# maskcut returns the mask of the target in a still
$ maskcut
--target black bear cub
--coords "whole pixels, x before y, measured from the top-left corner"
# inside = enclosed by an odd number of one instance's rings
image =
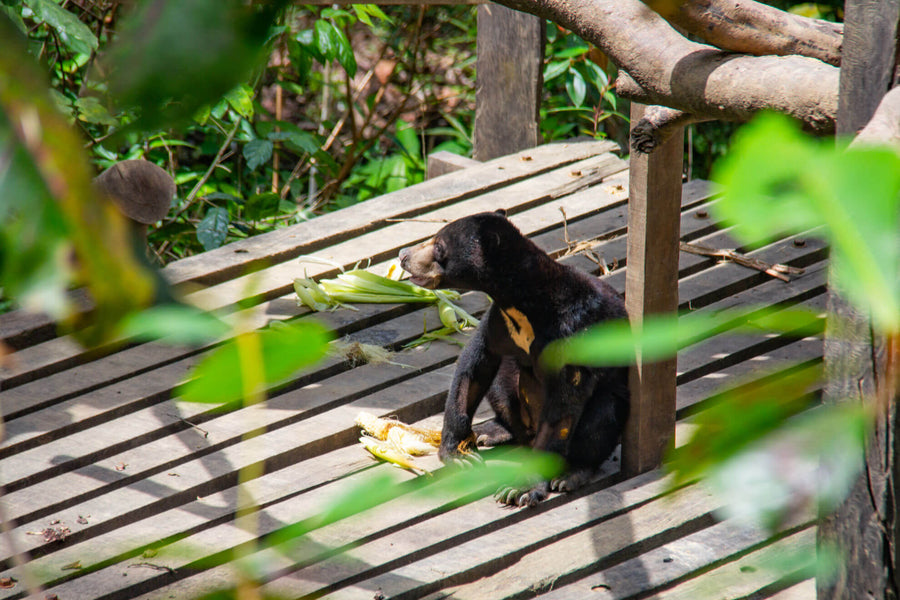
[[[571,491],[583,485],[615,449],[629,412],[628,367],[593,368],[568,365],[557,373],[543,372],[537,358],[549,342],[571,335],[598,321],[626,317],[623,299],[606,282],[556,262],[519,232],[502,210],[461,218],[443,227],[432,239],[400,252],[401,264],[414,283],[431,289],[441,287],[484,291],[494,302],[459,358],[446,403],[439,457],[446,463],[459,458],[459,445],[473,435],[472,418],[480,401],[486,395],[497,417],[476,434],[479,446],[512,442],[562,454],[568,464],[568,474],[551,482],[542,482],[528,490],[509,489],[498,492],[498,500],[515,506],[535,505],[546,498],[550,490]]]

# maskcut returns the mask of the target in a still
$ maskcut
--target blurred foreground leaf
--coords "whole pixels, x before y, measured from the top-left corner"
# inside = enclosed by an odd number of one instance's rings
[[[202,106],[215,103],[236,86],[248,80],[252,69],[258,66],[263,56],[270,29],[285,2],[281,0],[263,3],[247,3],[240,0],[193,0],[187,3],[168,0],[144,0],[122,24],[116,40],[110,49],[110,90],[122,107],[139,107],[139,117],[135,125],[143,129],[170,128],[192,117]]]
[[[128,316],[122,323],[122,335],[127,338],[136,338],[142,340],[160,340],[172,344],[195,344],[212,341],[226,335],[230,329],[228,325],[211,314],[191,306],[180,304],[162,304]]]
[[[542,365],[551,370],[558,370],[567,364],[598,366],[632,364],[639,355],[646,361],[657,361],[674,355],[681,349],[728,330],[737,333],[779,332],[802,337],[818,335],[824,330],[824,320],[818,313],[801,308],[751,307],[750,308],[709,312],[701,311],[681,316],[671,315],[647,316],[639,327],[635,327],[627,320],[605,322],[594,326],[572,337],[558,340],[548,345],[541,356]]]
[[[91,171],[82,148],[83,142],[59,112],[48,91],[49,85],[44,75],[28,54],[26,40],[6,18],[0,18],[0,218],[3,224],[3,270],[0,274],[5,293],[15,296],[26,294],[36,302],[30,308],[48,311],[59,319],[68,316],[68,305],[62,292],[69,270],[73,284],[86,286],[96,306],[90,326],[77,333],[81,340],[94,345],[112,336],[119,318],[152,300],[154,284],[133,253],[131,235],[123,218],[111,203],[98,201],[91,186]],[[24,259],[30,262],[13,264],[9,261]],[[69,243],[74,250],[74,261],[68,251]],[[70,322],[73,327],[86,324]]]
[[[831,513],[847,495],[863,466],[866,435],[872,415],[860,404],[825,405],[798,417],[767,437],[747,446],[741,451],[713,466],[707,474],[707,481],[726,502],[723,509],[727,517],[734,517],[746,522],[765,526],[773,530],[804,516]]]
[[[723,187],[723,197],[716,207],[724,218],[735,225],[735,234],[744,241],[772,239],[786,232],[800,232],[819,227],[830,243],[833,273],[841,292],[861,309],[871,312],[876,325],[883,331],[900,331],[900,244],[896,243],[900,220],[900,156],[890,149],[868,148],[840,149],[831,141],[817,141],[805,136],[786,117],[772,113],[762,115],[737,133],[730,153],[715,166],[714,177]]]
[[[673,486],[678,486],[705,475],[718,464],[740,452],[748,446],[769,434],[784,424],[787,419],[808,408],[811,404],[810,392],[821,382],[823,365],[819,364],[771,378],[762,378],[724,392],[713,403],[692,418],[697,428],[687,443],[673,450],[668,457],[668,468],[674,473]]]
[[[281,383],[302,367],[314,363],[325,355],[332,334],[322,325],[314,321],[304,321],[240,334],[237,338],[228,341],[203,360],[194,370],[192,379],[180,386],[175,392],[183,401],[209,403],[228,403],[261,392],[260,386],[270,387]],[[256,349],[249,356],[246,348]]]

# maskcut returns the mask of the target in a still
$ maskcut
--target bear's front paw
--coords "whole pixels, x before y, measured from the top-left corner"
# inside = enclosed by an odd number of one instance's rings
[[[592,468],[586,468],[572,471],[561,477],[552,480],[550,484],[552,490],[558,492],[573,492],[579,489],[591,481],[596,474],[596,470]]]
[[[439,458],[445,465],[468,466],[475,464],[483,464],[484,460],[474,449],[474,433],[467,438],[460,442],[455,442],[450,438],[445,438],[442,442],[438,454]]]
[[[531,507],[535,506],[547,498],[549,494],[549,482],[544,481],[528,489],[523,489],[511,487],[503,487],[494,494],[494,498],[500,503],[512,506],[525,507]]]

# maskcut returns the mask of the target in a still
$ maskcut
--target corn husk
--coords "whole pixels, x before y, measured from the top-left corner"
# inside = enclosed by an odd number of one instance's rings
[[[417,474],[427,473],[427,471],[414,463],[408,455],[401,452],[392,446],[389,442],[378,440],[372,437],[363,435],[358,439],[364,448],[377,458],[393,464],[398,467],[409,470]]]
[[[356,424],[368,434],[379,440],[385,441],[388,440],[388,434],[392,429],[396,428],[406,432],[416,437],[417,441],[429,445],[435,450],[440,444],[440,431],[431,429],[417,427],[406,424],[394,418],[383,418],[364,412],[360,412],[356,418]]]
[[[394,356],[393,352],[381,346],[359,342],[347,338],[343,338],[332,341],[329,348],[329,355],[345,359],[349,361],[353,367],[365,364],[391,364],[399,366],[407,367],[407,365],[392,360]]]
[[[440,319],[444,326],[458,331],[478,324],[478,320],[453,302],[461,297],[458,292],[447,290],[430,290],[406,281],[396,280],[401,270],[393,264],[386,277],[372,273],[363,269],[355,269],[339,274],[336,278],[317,281],[309,277],[295,278],[293,287],[298,298],[298,305],[304,305],[315,311],[324,311],[345,308],[355,309],[351,303],[433,303],[438,305]]]

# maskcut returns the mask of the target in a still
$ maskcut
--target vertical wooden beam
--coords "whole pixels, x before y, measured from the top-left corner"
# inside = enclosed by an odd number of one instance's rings
[[[543,19],[495,4],[490,3],[478,6],[477,29],[476,110],[474,126],[474,158],[481,162],[536,146],[540,140],[539,127],[539,107],[541,98],[545,27]]]
[[[841,553],[834,572],[817,579],[817,599],[822,600],[841,600],[851,598],[897,598],[900,593],[900,537],[896,489],[900,480],[900,440],[897,399],[878,416],[866,449],[865,468],[852,487],[847,499],[832,513],[820,516],[817,530],[818,544],[830,551],[836,549]],[[852,136],[868,123],[885,93],[898,83],[898,32],[900,28],[900,0],[846,0],[840,79],[837,130],[839,135]],[[824,349],[826,381],[823,400],[827,403],[847,402],[872,403],[878,380],[884,376],[886,361],[886,340],[873,335],[869,318],[834,292],[833,274],[829,277],[828,322]]]
[[[678,265],[683,152],[683,132],[679,132],[650,155],[631,152],[626,281],[626,306],[633,324],[640,324],[646,315],[676,312],[678,304]],[[658,467],[664,452],[673,439],[675,423],[676,361],[674,357],[666,361],[646,363],[639,359],[630,372],[631,412],[623,437],[622,470],[627,477]],[[632,103],[631,122],[636,124],[645,110],[645,106]]]

